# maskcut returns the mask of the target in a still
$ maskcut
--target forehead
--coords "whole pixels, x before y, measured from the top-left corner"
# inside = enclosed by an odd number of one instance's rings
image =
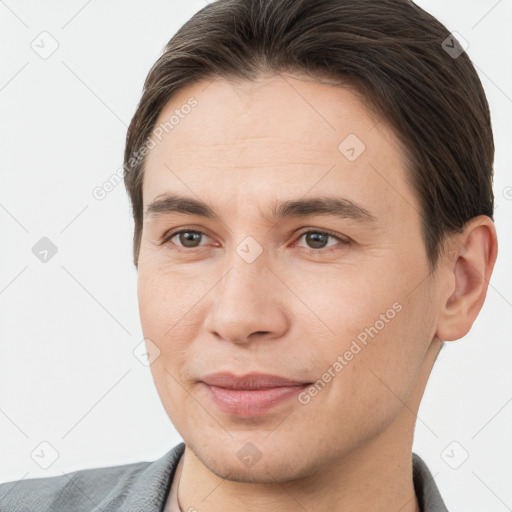
[[[405,156],[399,141],[385,119],[379,118],[368,110],[354,92],[346,88],[323,84],[301,75],[265,75],[257,81],[229,81],[220,78],[196,83],[183,89],[171,99],[160,113],[153,132],[154,147],[147,154],[143,186],[143,198],[145,206],[160,194],[167,192],[195,193],[205,200],[212,190],[236,193],[242,205],[242,198],[257,195],[271,199],[305,195],[309,189],[319,193],[339,191],[351,200],[382,201],[384,192],[397,194],[391,202],[401,197],[411,207],[416,200],[407,183]],[[389,211],[389,205],[380,205]]]

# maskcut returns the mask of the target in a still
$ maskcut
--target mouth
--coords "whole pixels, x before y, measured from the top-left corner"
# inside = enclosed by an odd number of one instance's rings
[[[300,381],[274,375],[254,373],[238,377],[229,373],[220,373],[204,377],[200,383],[209,398],[221,411],[243,417],[250,417],[263,415],[276,406],[289,400],[313,383]]]

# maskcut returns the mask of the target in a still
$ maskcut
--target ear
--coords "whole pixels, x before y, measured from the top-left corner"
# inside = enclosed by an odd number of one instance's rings
[[[480,311],[484,302],[497,255],[497,238],[494,222],[488,217],[483,215],[474,218],[466,224],[462,233],[457,234],[450,238],[448,252],[442,256],[440,276],[442,280],[441,307],[436,335],[443,341],[457,340],[467,334]]]

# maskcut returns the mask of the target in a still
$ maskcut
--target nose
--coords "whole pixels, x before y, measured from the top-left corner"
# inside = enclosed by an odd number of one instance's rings
[[[212,334],[218,338],[239,344],[247,344],[257,339],[274,339],[283,336],[288,328],[288,320],[283,304],[285,290],[282,284],[267,267],[263,259],[248,263],[236,255],[231,261],[232,265],[218,284],[212,289],[213,298],[210,309],[205,320],[205,328]]]

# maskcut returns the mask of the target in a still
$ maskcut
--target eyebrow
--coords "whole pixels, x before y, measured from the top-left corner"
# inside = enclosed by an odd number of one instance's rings
[[[347,218],[362,222],[376,222],[376,218],[369,210],[347,199],[334,197],[315,197],[306,199],[287,200],[276,204],[271,210],[270,220],[278,220],[289,217],[308,217],[318,215],[329,215],[343,218]],[[167,214],[176,213],[199,216],[207,218],[218,219],[219,217],[209,206],[198,200],[183,196],[166,194],[158,197],[147,207],[145,216],[156,217]]]

